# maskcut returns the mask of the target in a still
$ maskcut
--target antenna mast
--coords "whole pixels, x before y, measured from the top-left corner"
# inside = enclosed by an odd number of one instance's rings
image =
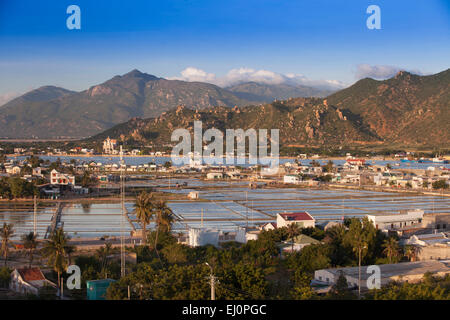
[[[121,277],[125,277],[125,257],[124,244],[125,240],[124,235],[124,226],[125,204],[125,194],[124,173],[124,168],[123,153],[122,144],[120,147],[120,187],[121,209],[121,262]]]

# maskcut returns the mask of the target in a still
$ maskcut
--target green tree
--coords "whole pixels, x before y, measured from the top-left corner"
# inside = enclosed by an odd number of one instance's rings
[[[135,208],[136,216],[142,228],[142,238],[145,246],[147,242],[147,229],[146,231],[147,226],[150,222],[154,214],[154,207],[153,198],[152,194],[142,191],[136,198],[134,206]]]
[[[444,179],[439,179],[441,180],[438,180],[432,183],[433,190],[434,189],[448,189],[449,187],[449,186]]]
[[[416,261],[417,257],[420,252],[421,248],[418,246],[410,245],[406,245],[404,248],[404,256],[406,256],[407,257],[409,261]]]
[[[11,240],[11,239],[14,234],[13,224],[10,224],[4,223],[2,228],[0,230],[0,237],[2,238],[1,253],[3,255],[4,261],[4,265],[6,268],[8,257],[9,251],[9,247]]]
[[[6,267],[0,267],[0,288],[8,288],[10,283],[11,277],[11,272],[13,271]]]
[[[55,272],[57,272],[58,280],[58,288],[60,285],[60,275],[67,269],[68,263],[67,257],[69,252],[73,247],[68,244],[70,237],[67,236],[62,228],[58,228],[50,235],[50,239],[46,241],[44,246],[42,250],[43,254],[48,260],[48,265],[52,267]]]
[[[389,263],[392,263],[397,260],[400,254],[400,249],[398,243],[398,242],[394,237],[390,237],[383,242],[383,249],[384,247],[383,253],[388,257]]]
[[[335,285],[332,288],[330,292],[327,296],[327,298],[328,298],[336,300],[346,300],[355,299],[356,297],[349,289],[347,280],[343,272],[341,271]]]
[[[327,164],[324,167],[323,165],[324,172],[329,172],[327,173],[333,172],[333,168],[334,164],[332,160],[329,160]]]
[[[155,246],[155,250],[157,253],[158,238],[160,230],[163,232],[169,232],[171,229],[172,222],[174,221],[174,217],[173,213],[169,207],[168,209],[166,202],[162,200],[157,202],[154,206],[154,210],[156,214],[156,234],[154,246]]]
[[[107,277],[107,273],[108,261],[109,263],[108,258],[112,253],[113,252],[112,245],[110,242],[106,242],[105,245],[97,250],[97,254],[101,261],[101,272],[104,276],[106,280]]]
[[[287,232],[288,236],[291,241],[291,252],[295,251],[294,250],[294,245],[295,237],[297,237],[301,232],[300,228],[297,223],[293,222],[295,223],[291,223],[285,228],[287,228]]]
[[[22,235],[22,240],[24,248],[28,251],[27,253],[29,257],[29,268],[31,268],[33,259],[34,253],[37,247],[37,235],[32,232],[27,233],[29,234]]]

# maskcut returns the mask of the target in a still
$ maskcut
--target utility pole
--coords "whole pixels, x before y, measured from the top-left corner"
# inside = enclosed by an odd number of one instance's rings
[[[358,294],[359,300],[361,297],[361,255],[362,249],[366,249],[368,247],[365,245],[360,244],[358,250],[359,248],[359,268],[358,285]]]
[[[206,261],[206,265],[208,265],[210,269],[210,275],[209,277],[211,289],[211,300],[215,300],[215,290],[216,278],[213,274],[213,269]]]
[[[64,279],[65,278],[61,277],[60,290],[60,297],[61,301],[63,299],[64,289]]]
[[[125,194],[124,177],[123,168],[124,164],[123,157],[123,149],[121,144],[120,149],[120,186],[121,208],[121,260],[121,277],[125,277],[125,260],[124,241],[125,243],[124,234],[124,225],[125,205],[124,200]]]
[[[362,249],[360,245],[359,250],[359,270],[358,287],[358,296],[360,300],[361,297],[361,251]]]
[[[246,208],[246,226],[248,230],[248,191],[246,191],[246,206],[245,204]]]
[[[34,199],[34,207],[33,224],[34,224],[33,231],[35,237],[37,234],[37,198],[35,194]]]
[[[204,210],[202,207],[201,212],[201,226],[203,229],[204,224],[203,224]]]

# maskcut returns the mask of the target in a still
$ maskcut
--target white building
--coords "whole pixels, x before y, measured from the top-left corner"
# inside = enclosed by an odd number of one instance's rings
[[[438,244],[449,244],[450,246],[450,239],[445,233],[441,232],[437,233],[425,234],[414,235],[405,241],[405,244],[410,245],[415,245],[424,246]]]
[[[294,223],[298,224],[301,228],[315,227],[315,220],[309,213],[305,211],[306,212],[299,212],[281,213],[277,213],[277,228],[280,228],[288,226],[290,224]]]
[[[409,210],[411,211],[401,212],[396,214],[384,215],[367,215],[368,219],[372,222],[377,229],[384,230],[394,230],[413,225],[421,223],[423,218],[424,212],[423,210]]]
[[[189,231],[189,246],[195,247],[200,246],[202,246],[210,244],[216,246],[218,246],[219,240],[219,231],[215,229],[195,228],[190,228]]]
[[[117,140],[115,139],[111,139],[108,137],[103,143],[103,152],[106,154],[113,154],[117,145]]]
[[[67,185],[71,186],[75,186],[75,178],[73,175],[69,175],[60,173],[55,169],[54,168],[51,172],[50,180],[50,184],[53,185],[67,186]]]
[[[194,200],[199,198],[199,192],[197,191],[191,191],[190,193],[189,191],[188,198]]]
[[[299,176],[297,175],[284,175],[283,180],[284,183],[287,184],[296,184],[300,183],[301,180]]]
[[[32,294],[37,295],[39,294],[39,290],[45,286],[50,286],[56,288],[56,286],[52,281],[47,280],[39,268],[24,268],[20,269],[16,269],[11,273],[10,290],[22,294]]]
[[[427,261],[411,262],[392,264],[388,264],[376,265],[380,268],[381,284],[382,287],[392,281],[405,281],[413,283],[422,280],[425,273],[429,272],[435,276],[441,277],[447,274],[450,274],[450,260],[442,261]],[[333,286],[336,283],[341,273],[344,275],[350,288],[358,288],[359,271],[359,267],[347,267],[345,268],[335,268],[316,270],[314,274],[313,284],[314,283]],[[367,290],[367,280],[373,273],[373,271],[368,270],[368,266],[361,266],[361,290]]]
[[[209,180],[222,179],[223,177],[223,173],[221,172],[210,172],[209,174],[208,172],[206,178]]]

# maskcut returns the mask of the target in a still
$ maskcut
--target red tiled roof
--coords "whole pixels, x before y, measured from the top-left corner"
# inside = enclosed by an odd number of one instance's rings
[[[45,280],[45,276],[44,276],[39,268],[23,268],[21,269],[17,269],[23,280],[27,282],[39,280]]]
[[[284,220],[288,221],[293,221],[310,220],[314,220],[310,214],[306,212],[292,212],[290,213],[279,213],[281,217],[283,217]]]

